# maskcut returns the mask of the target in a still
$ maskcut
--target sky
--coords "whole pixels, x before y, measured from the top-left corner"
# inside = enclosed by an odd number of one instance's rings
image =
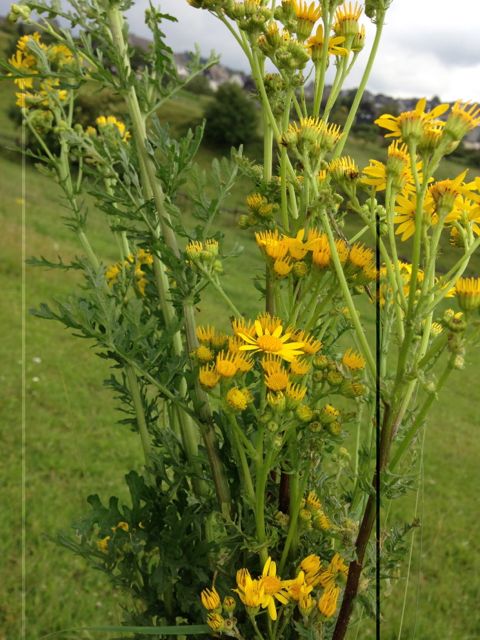
[[[393,0],[388,13],[382,41],[368,87],[374,93],[384,93],[396,97],[432,97],[436,95],[445,100],[452,101],[458,99],[480,101],[480,0]],[[213,49],[220,55],[223,63],[235,69],[249,70],[243,54],[225,27],[206,11],[192,8],[186,0],[159,0],[161,10],[178,18],[178,23],[163,23],[169,45],[177,52],[193,49],[195,42],[199,45],[203,55],[207,55]],[[143,24],[143,11],[148,5],[148,0],[136,0],[135,5],[130,11],[131,31],[146,37],[147,32]],[[346,88],[357,86],[368,54],[368,45],[359,57],[356,67],[346,84]],[[363,17],[370,43],[373,38],[374,27],[367,18]]]
[[[374,68],[369,81],[368,90],[377,93],[383,93],[396,97],[432,97],[436,95],[447,102],[459,99],[480,101],[480,0],[393,0],[387,16],[383,37]],[[175,52],[191,51],[197,42],[203,55],[207,56],[213,48],[221,57],[222,63],[233,68],[248,71],[247,63],[237,44],[224,26],[206,11],[192,8],[186,0],[151,0],[164,11],[178,18],[178,23],[164,22],[164,30],[169,44]],[[134,6],[129,12],[131,32],[148,38],[148,31],[144,24],[144,11],[150,0],[134,0]],[[374,27],[367,18],[362,17],[367,29],[367,46],[360,55],[356,66],[345,84],[346,88],[357,86],[368,54],[368,45],[373,39]],[[0,0],[0,13],[7,14],[10,4],[9,0]]]

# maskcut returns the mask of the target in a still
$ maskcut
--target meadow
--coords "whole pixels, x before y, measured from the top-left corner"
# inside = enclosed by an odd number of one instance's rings
[[[0,522],[0,554],[3,564],[0,586],[0,640],[20,638],[22,554],[22,417],[26,444],[24,453],[26,533],[25,559],[27,640],[38,640],[50,633],[71,627],[120,623],[123,594],[111,588],[105,576],[86,567],[83,562],[48,538],[59,531],[65,530],[86,511],[85,496],[98,492],[104,500],[111,495],[125,496],[122,477],[131,468],[142,469],[142,454],[138,437],[118,422],[120,416],[109,392],[101,385],[109,370],[87,342],[74,337],[58,325],[33,318],[27,309],[68,295],[77,280],[71,273],[27,267],[22,281],[22,243],[26,257],[43,256],[54,261],[59,254],[66,262],[81,251],[62,221],[63,205],[58,188],[29,163],[23,175],[27,189],[23,196],[20,155],[8,150],[18,137],[5,112],[13,100],[11,87],[4,83],[0,87],[0,127],[4,148],[0,156],[0,214],[4,248],[0,268],[0,316],[2,371],[2,448],[5,460],[0,470],[3,516]],[[426,431],[423,475],[415,480],[419,489],[395,505],[394,512],[412,521],[416,501],[421,526],[415,534],[405,615],[401,636],[398,623],[405,584],[406,566],[386,603],[382,628],[383,639],[462,640],[480,638],[480,613],[478,607],[480,560],[477,529],[477,494],[480,481],[478,425],[478,390],[480,386],[480,363],[477,350],[467,354],[465,371],[454,373],[447,388],[433,408]],[[248,284],[262,266],[250,233],[239,229],[236,221],[249,186],[240,181],[218,223],[228,239],[226,251],[236,244],[244,248],[238,258],[226,263],[225,288],[234,297],[242,292],[242,310],[251,313],[259,307],[257,291]],[[202,114],[197,97],[185,92],[165,107],[159,116],[179,127]],[[97,251],[106,264],[116,259],[115,247],[108,243],[104,219],[92,208],[87,229]],[[383,153],[378,145],[354,139],[347,150],[362,166]],[[222,315],[223,304],[212,295],[199,311],[205,322]],[[98,634],[77,631],[58,634],[57,638],[99,638]],[[206,169],[216,153],[206,147],[200,151],[199,162]],[[444,175],[455,176],[464,168],[449,161],[443,169]],[[22,198],[25,197],[26,219],[22,227]],[[480,262],[478,255],[471,267],[478,273]],[[443,256],[446,264],[452,256],[447,247]],[[25,376],[22,381],[22,356],[25,355]],[[22,346],[22,322],[25,322],[25,342]]]

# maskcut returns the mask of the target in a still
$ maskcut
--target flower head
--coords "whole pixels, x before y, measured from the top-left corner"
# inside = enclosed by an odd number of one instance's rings
[[[240,347],[240,351],[251,351],[254,353],[258,352],[276,355],[287,361],[291,361],[295,358],[303,353],[304,342],[288,342],[292,332],[283,333],[283,328],[281,324],[275,327],[273,331],[268,327],[263,327],[259,318],[254,322],[254,335],[241,332],[238,333],[239,337],[246,343]]]
[[[431,124],[433,120],[439,126],[443,126],[443,121],[435,120],[449,109],[449,104],[440,104],[431,111],[427,113],[425,110],[427,99],[423,98],[418,101],[414,110],[401,113],[398,117],[388,114],[381,115],[375,122],[378,126],[386,129],[390,132],[384,137],[401,137],[405,143],[414,142],[419,142],[424,134],[425,126]]]
[[[321,614],[327,618],[332,617],[335,613],[337,606],[338,599],[340,592],[340,588],[337,586],[331,586],[326,588],[323,593],[318,602],[318,608]]]
[[[480,278],[466,277],[468,278],[459,278],[455,285],[455,292],[461,309],[465,311],[469,311],[480,307]]]
[[[342,359],[342,363],[349,369],[353,371],[364,369],[365,365],[365,359],[360,354],[349,348],[344,354]]]
[[[204,608],[210,611],[219,610],[221,609],[221,602],[220,597],[214,586],[211,589],[207,588],[201,592],[201,601]]]
[[[251,400],[251,395],[248,389],[241,389],[237,387],[233,387],[226,393],[226,400],[229,405],[233,409],[237,411],[243,411],[247,408],[248,404]]]

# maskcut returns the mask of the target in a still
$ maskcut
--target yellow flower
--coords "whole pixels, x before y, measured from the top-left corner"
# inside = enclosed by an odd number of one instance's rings
[[[354,243],[351,248],[349,254],[348,259],[352,266],[359,270],[371,263],[374,259],[375,255],[373,251],[370,248],[366,247],[360,243]]]
[[[321,614],[327,618],[332,617],[335,613],[337,606],[338,599],[340,592],[340,588],[336,586],[332,586],[327,588],[326,588],[318,602],[318,608]]]
[[[248,389],[241,389],[236,387],[232,387],[226,394],[226,401],[234,410],[238,411],[242,411],[246,409],[248,404],[251,399],[251,395]]]
[[[397,195],[394,222],[398,225],[395,233],[401,236],[401,240],[405,241],[414,235],[416,226],[416,219],[417,197],[416,192],[412,189],[406,189],[403,193]],[[429,226],[438,222],[438,217],[434,211],[434,203],[431,195],[427,192],[423,205],[423,221],[425,225]]]
[[[315,515],[314,520],[314,528],[325,531],[332,529],[332,524],[330,520],[323,510],[319,510]]]
[[[365,359],[358,353],[349,348],[344,354],[342,359],[342,363],[349,369],[354,371],[364,369],[365,365]]]
[[[294,0],[294,8],[297,19],[297,23],[295,27],[295,31],[300,41],[303,41],[310,36],[313,27],[315,23],[320,17],[322,12],[321,7],[314,2],[312,2],[308,5],[304,0]]]
[[[252,337],[255,336],[255,328],[253,322],[247,321],[243,318],[238,319],[237,317],[232,320],[232,327],[234,334],[238,337],[241,333],[246,334]]]
[[[309,355],[313,355],[319,351],[322,346],[322,342],[318,340],[313,336],[305,331],[301,330],[288,329],[292,334],[293,339],[304,344],[302,348],[305,354]]]
[[[207,625],[215,632],[221,632],[224,628],[225,624],[225,620],[220,613],[209,613],[207,617]]]
[[[204,250],[203,243],[199,241],[191,241],[186,245],[185,251],[189,259],[194,261],[200,259]]]
[[[255,234],[256,241],[259,247],[270,257],[274,259],[280,259],[285,257],[288,251],[288,243],[284,238],[280,237],[278,231],[276,230],[273,232],[269,231],[259,232]]]
[[[260,578],[260,582],[263,588],[265,596],[262,604],[262,608],[267,608],[271,620],[277,620],[277,615],[275,603],[275,598],[279,602],[284,605],[288,603],[288,592],[285,588],[281,580],[276,574],[276,563],[269,557],[265,563],[262,572],[262,577]]]
[[[328,246],[327,248],[315,249],[312,254],[312,263],[317,267],[321,269],[327,268],[330,264],[331,254],[330,249]]]
[[[320,421],[324,424],[328,424],[335,421],[339,416],[340,412],[337,408],[330,404],[327,404],[322,407],[319,416]]]
[[[324,38],[324,29],[322,23],[317,27],[315,35],[310,37],[307,41],[306,44],[310,52],[313,62],[320,62],[322,58]],[[328,54],[335,56],[344,56],[348,55],[348,50],[341,46],[345,41],[345,36],[333,36],[328,38]]]
[[[361,180],[361,183],[375,187],[375,191],[381,191],[386,189],[387,179],[391,179],[392,188],[397,191],[404,189],[408,183],[413,182],[410,166],[410,159],[407,148],[405,144],[400,144],[395,139],[388,147],[386,164],[375,160],[370,160],[370,165],[363,169],[364,176]],[[422,163],[417,163],[417,169],[420,169]]]
[[[333,27],[333,29],[336,35],[343,36],[347,38],[352,38],[358,33],[359,29],[358,21],[362,12],[362,8],[358,2],[353,3],[351,2],[346,2],[341,6],[337,8],[335,15],[335,21]]]
[[[468,278],[459,278],[455,285],[455,291],[460,308],[465,311],[469,311],[480,307],[480,278],[466,277]]]
[[[273,391],[282,391],[286,389],[290,381],[288,373],[282,369],[278,369],[280,370],[269,373],[265,376],[265,383],[268,388]]]
[[[210,611],[217,610],[221,610],[221,602],[220,597],[214,586],[212,589],[207,588],[201,591],[201,601],[204,608]]]
[[[291,256],[296,260],[302,260],[308,252],[308,245],[302,241],[305,233],[304,229],[301,229],[297,234],[296,238],[287,237],[286,241],[288,245],[288,251]]]
[[[421,139],[424,132],[425,126],[446,112],[449,108],[449,104],[441,104],[436,107],[429,113],[425,113],[426,99],[423,98],[418,101],[414,110],[405,112],[396,117],[389,114],[383,114],[374,122],[379,126],[386,129],[390,132],[384,137],[401,137],[406,143],[413,142],[417,142]],[[439,120],[434,123],[440,126],[444,124]]]
[[[311,365],[307,362],[305,360],[296,358],[290,364],[290,370],[293,375],[305,375],[309,373],[311,369]]]
[[[287,361],[291,362],[294,358],[303,353],[303,342],[288,342],[292,333],[286,333],[282,335],[283,331],[282,325],[278,325],[272,332],[267,328],[262,328],[261,322],[257,319],[254,324],[255,332],[254,336],[244,333],[238,334],[247,344],[241,346],[239,350],[266,353],[277,355]]]
[[[302,560],[300,566],[305,575],[305,582],[313,587],[317,586],[317,580],[320,573],[322,563],[320,557],[314,554],[311,554]]]
[[[212,388],[216,386],[220,379],[220,376],[216,369],[214,365],[206,365],[208,366],[201,367],[199,373],[199,380],[202,386],[208,388]]]
[[[121,272],[121,266],[117,263],[112,265],[111,265],[106,269],[105,273],[105,277],[107,281],[110,286],[114,284],[117,280],[119,275]]]
[[[289,383],[286,390],[285,395],[287,399],[291,401],[294,405],[300,403],[305,397],[307,391],[306,387],[302,387],[301,385]]]
[[[219,333],[215,332],[213,336],[211,338],[211,345],[216,349],[220,349],[224,347],[228,344],[228,337],[227,335],[223,333]]]
[[[111,536],[106,536],[96,542],[97,548],[103,553],[107,553],[108,551],[109,542],[111,538]]]
[[[286,133],[281,138],[280,143],[286,146],[299,146],[308,149],[313,147],[319,152],[331,151],[341,136],[341,128],[337,125],[311,116],[306,118],[301,118],[298,123],[291,123],[288,128]]]
[[[321,502],[318,497],[314,491],[310,491],[307,496],[306,501],[306,506],[311,509],[315,511],[321,509],[322,505]],[[309,571],[306,568],[305,571]],[[302,568],[304,568],[303,565]]]
[[[237,352],[235,359],[235,363],[240,373],[245,373],[249,371],[253,368],[253,363],[251,359],[248,355],[242,354]]]
[[[248,196],[246,200],[248,207],[253,214],[258,216],[261,218],[270,218],[272,215],[275,208],[274,204],[269,203],[266,197],[259,193],[253,193]]]
[[[212,361],[214,357],[214,355],[212,351],[208,346],[202,344],[195,350],[195,354],[197,358],[200,362],[204,362],[204,363]]]
[[[347,244],[343,239],[339,238],[340,239],[335,240],[335,244],[340,262],[343,264],[346,262],[349,256],[349,248]]]
[[[342,156],[331,161],[328,166],[328,171],[336,181],[341,181],[345,179],[352,181],[358,178],[360,173],[356,163],[350,156]]]
[[[153,260],[153,255],[148,251],[142,248],[140,248],[137,253],[136,258],[139,263],[151,266],[153,264],[154,258]]]
[[[128,523],[124,521],[119,521],[116,526],[112,527],[112,531],[114,532],[120,529],[126,532],[130,531],[129,530],[129,526]]]
[[[455,141],[459,141],[471,130],[480,125],[480,108],[478,104],[470,104],[470,102],[461,103],[461,101],[457,101],[453,106],[444,128],[444,135],[450,137]]]
[[[319,19],[322,13],[321,6],[312,1],[309,5],[305,0],[294,0],[294,7],[295,13],[298,19],[303,20],[309,21],[313,24]]]
[[[261,365],[264,370],[267,374],[277,373],[283,371],[282,362],[281,358],[271,354],[266,355],[268,356],[263,357],[261,361]]]
[[[265,600],[265,591],[261,580],[253,580],[248,571],[246,569],[237,571],[237,589],[233,589],[239,595],[240,599],[245,606],[252,609],[257,609],[262,605]]]
[[[216,371],[220,376],[228,378],[235,376],[238,370],[238,366],[236,362],[236,355],[223,351],[217,354],[216,361]]]
[[[303,571],[300,571],[295,579],[282,581],[285,588],[288,594],[289,598],[299,603],[303,598],[307,598],[313,589],[313,586],[306,583],[305,579],[305,575]]]
[[[280,258],[275,261],[273,267],[275,273],[280,277],[286,277],[290,272],[292,270],[293,264],[290,258],[286,257],[287,258]]]
[[[205,326],[198,326],[196,329],[196,333],[197,337],[200,342],[210,342],[215,334],[215,328],[209,325]]]
[[[454,207],[458,199],[461,195],[465,195],[468,191],[465,186],[464,181],[468,170],[465,170],[454,179],[450,179],[434,182],[429,188],[429,194],[432,198],[437,212],[441,215],[446,216]]]
[[[97,125],[100,129],[109,127],[111,129],[116,129],[120,136],[123,142],[127,142],[132,135],[126,130],[125,124],[114,116],[110,115],[111,116],[101,116],[97,117],[96,122]]]

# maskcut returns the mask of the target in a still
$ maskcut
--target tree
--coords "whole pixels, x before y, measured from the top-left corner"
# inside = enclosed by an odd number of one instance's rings
[[[233,146],[253,141],[256,137],[258,124],[257,111],[253,103],[239,86],[235,84],[226,83],[219,88],[214,99],[208,106],[205,112],[206,124],[206,139],[218,145]]]

